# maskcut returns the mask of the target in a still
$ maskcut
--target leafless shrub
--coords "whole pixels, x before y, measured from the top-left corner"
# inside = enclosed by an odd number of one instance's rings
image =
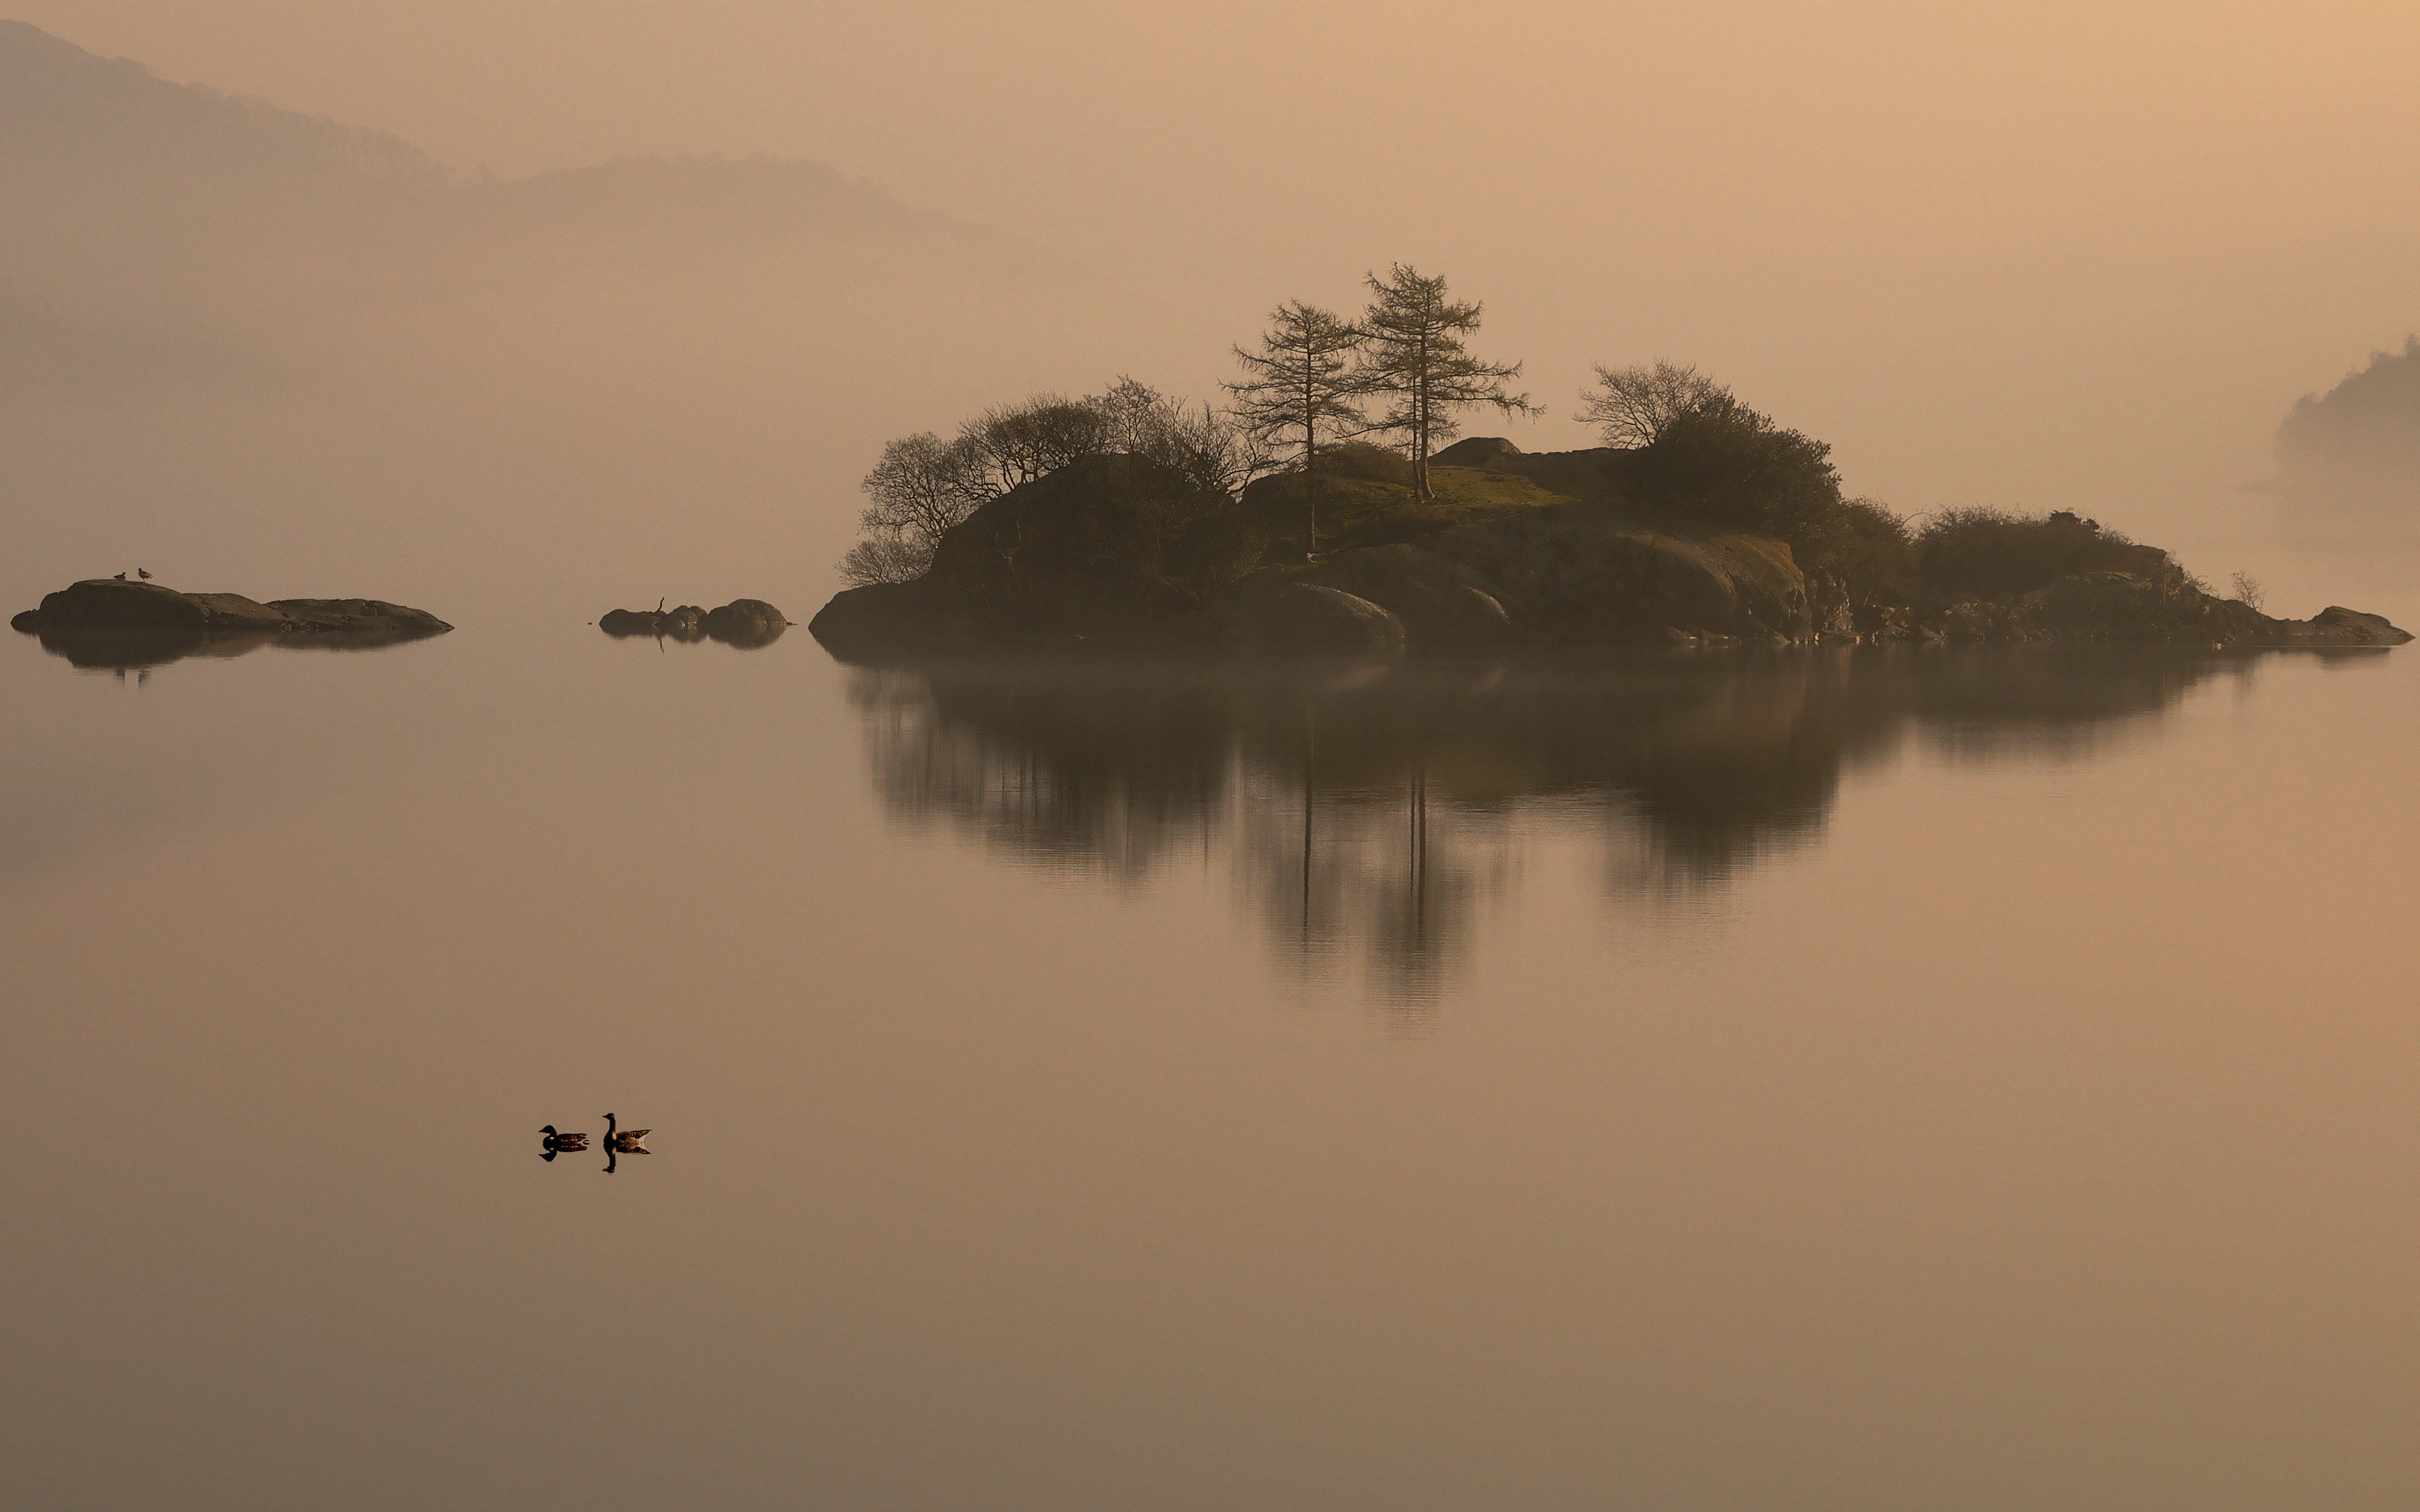
[[[1597,385],[1582,392],[1583,406],[1574,418],[1599,426],[1605,446],[1637,448],[1652,444],[1676,418],[1710,402],[1730,396],[1729,389],[1691,366],[1679,365],[1660,358],[1654,363],[1617,369],[1596,364]]]

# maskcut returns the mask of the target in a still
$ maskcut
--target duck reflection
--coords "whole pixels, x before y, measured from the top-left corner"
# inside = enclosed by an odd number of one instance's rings
[[[1744,869],[1819,836],[1846,773],[1919,738],[1958,758],[2080,755],[2155,721],[2194,685],[2227,668],[2249,677],[2254,658],[2157,649],[1908,647],[1703,656],[1671,655],[1569,663],[1312,669],[1057,660],[860,670],[851,682],[881,800],[896,823],[945,826],[1005,856],[1134,882],[1180,858],[1223,861],[1268,933],[1308,970],[1359,958],[1391,996],[1426,998],[1450,978],[1484,910],[1509,895],[1537,838],[1575,832],[1596,837],[1606,887],[1617,899],[1650,899],[1721,887]]]
[[[618,1157],[627,1154],[651,1154],[643,1142],[652,1130],[617,1130],[614,1116],[610,1113],[605,1116],[608,1126],[605,1138],[605,1149],[609,1158],[604,1171],[609,1174],[615,1173]]]
[[[650,1154],[644,1141],[653,1131],[646,1129],[618,1129],[614,1114],[605,1116],[607,1126],[602,1147],[608,1158],[604,1173],[615,1174],[619,1156]],[[583,1151],[589,1149],[589,1135],[585,1133],[565,1133],[550,1124],[542,1127],[541,1160],[551,1163],[559,1154]]]

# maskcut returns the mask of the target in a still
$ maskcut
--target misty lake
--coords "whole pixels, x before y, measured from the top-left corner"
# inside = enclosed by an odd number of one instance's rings
[[[864,670],[836,665],[800,629],[758,651],[610,640],[588,626],[463,617],[456,634],[381,651],[258,650],[128,671],[75,667],[19,636],[0,647],[0,956],[9,989],[1,1454],[18,1504],[57,1508],[2043,1509],[2408,1508],[2420,1499],[2420,1123],[2415,1111],[2420,655],[1931,648],[1300,671],[1024,662]],[[647,1157],[538,1159],[541,1124],[603,1136],[606,1113],[651,1133]]]

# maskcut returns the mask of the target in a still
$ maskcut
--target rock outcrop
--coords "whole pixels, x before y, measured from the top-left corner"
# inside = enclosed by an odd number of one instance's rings
[[[1128,633],[1201,609],[1256,567],[1265,540],[1225,497],[1168,466],[1123,454],[1083,458],[987,502],[945,535],[923,583],[940,600],[962,608],[976,625],[995,633],[1048,638]]]
[[[1004,643],[1156,643],[1208,634],[1209,611],[1258,564],[1266,532],[1225,497],[1171,468],[1137,456],[1107,455],[1086,457],[992,500],[947,533],[926,576],[913,583],[870,585],[842,592],[809,624],[811,634],[834,654],[858,659]]]
[[[288,599],[260,603],[235,594],[187,594],[153,582],[91,579],[46,595],[39,609],[19,614],[10,622],[15,628],[31,633],[130,631],[266,632],[283,635],[373,635],[404,639],[445,633],[454,627],[424,610],[370,599]]]
[[[762,600],[743,598],[711,610],[693,605],[653,610],[614,609],[604,613],[596,624],[608,635],[618,637],[645,636],[689,642],[708,639],[745,649],[765,645],[779,638],[790,624],[778,609]]]
[[[11,627],[39,637],[44,649],[78,667],[132,669],[158,666],[191,656],[235,656],[266,645],[332,649],[366,649],[441,635],[453,627],[424,610],[370,599],[289,599],[260,603],[234,594],[185,594],[156,583],[111,579],[85,580],[45,596],[40,607],[13,616]]]
[[[260,603],[235,594],[185,594],[155,582],[88,579],[46,595],[39,609],[17,614],[10,624],[19,631],[44,635],[114,633],[265,634],[298,637],[361,637],[384,640],[407,640],[445,633],[454,627],[424,610],[371,599],[287,599]]]

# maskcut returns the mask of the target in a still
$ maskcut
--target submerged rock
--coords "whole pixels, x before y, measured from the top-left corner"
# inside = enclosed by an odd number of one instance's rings
[[[742,598],[710,611],[695,604],[657,610],[614,609],[604,613],[596,624],[608,635],[618,637],[645,636],[689,642],[708,639],[743,648],[760,647],[779,638],[789,623],[780,610],[765,601]]]

